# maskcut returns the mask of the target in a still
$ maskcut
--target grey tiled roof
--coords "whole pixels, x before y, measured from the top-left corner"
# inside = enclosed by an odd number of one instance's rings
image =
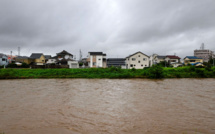
[[[157,56],[158,59],[165,59],[167,57],[165,56]]]
[[[0,54],[0,58],[2,58],[3,56],[7,56],[5,54],[1,53]]]
[[[30,57],[24,56],[17,56],[16,59],[35,59]]]
[[[149,56],[139,51],[126,57],[127,58],[128,58],[138,53],[140,53],[148,57],[149,57]]]
[[[44,55],[45,59],[50,59],[51,57],[51,55]]]
[[[64,50],[61,52],[56,54],[59,55],[66,55],[66,54],[74,56],[72,54]]]
[[[31,53],[33,54],[29,57],[36,59],[40,58],[43,54],[44,53]]]
[[[106,54],[102,52],[89,52],[91,56],[92,55],[101,55],[106,56]]]

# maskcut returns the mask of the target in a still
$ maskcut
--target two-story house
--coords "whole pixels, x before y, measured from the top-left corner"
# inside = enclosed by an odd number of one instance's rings
[[[184,59],[184,65],[188,65],[189,64],[197,66],[201,65],[202,67],[203,63],[203,58],[201,58],[194,56],[186,56]]]
[[[95,67],[102,68],[106,68],[107,67],[106,54],[105,54],[102,52],[88,52],[88,56],[87,60],[89,68],[90,67],[92,67],[97,68]]]
[[[45,55],[44,57],[43,53],[32,53],[30,57],[30,58],[34,59],[34,64],[37,65],[44,65],[45,63]]]
[[[126,68],[129,69],[135,68],[136,69],[141,69],[145,67],[149,67],[149,58],[151,58],[147,55],[141,52],[137,52],[133,54],[128,56],[127,58],[126,56]]]

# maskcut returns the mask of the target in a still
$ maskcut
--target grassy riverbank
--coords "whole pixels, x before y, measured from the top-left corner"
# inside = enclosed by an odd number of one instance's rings
[[[0,69],[0,79],[17,79],[38,78],[215,78],[215,67],[211,68],[201,68],[189,67],[169,68],[165,68],[157,66],[153,67],[144,69],[129,69],[109,68],[105,69],[101,68],[78,69]]]

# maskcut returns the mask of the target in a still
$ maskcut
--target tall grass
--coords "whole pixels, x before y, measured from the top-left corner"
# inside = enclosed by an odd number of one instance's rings
[[[156,66],[154,67],[142,69],[127,69],[113,68],[115,67],[105,69],[101,68],[78,69],[0,69],[0,79],[17,79],[36,78],[160,78],[211,78],[215,78],[215,68],[213,67],[209,69],[207,68],[184,67],[174,68],[170,68],[158,67]]]

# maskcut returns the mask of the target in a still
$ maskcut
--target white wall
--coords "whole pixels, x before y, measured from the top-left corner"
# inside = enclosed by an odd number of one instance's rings
[[[103,67],[103,56],[99,55],[97,55],[96,58],[96,67]],[[100,60],[99,61],[99,59],[100,59]]]
[[[67,63],[69,66],[69,68],[79,68],[79,64],[78,61],[68,61]],[[72,64],[75,65],[77,66],[72,66]]]
[[[145,67],[149,67],[149,57],[141,53],[137,53],[134,55],[129,57],[129,61],[127,57],[126,59],[126,66],[128,63],[128,69],[134,68],[139,69],[143,69]],[[133,62],[132,58],[136,58],[135,59]],[[131,67],[131,63],[133,66],[134,67]],[[146,58],[145,59],[145,60],[142,59]]]

